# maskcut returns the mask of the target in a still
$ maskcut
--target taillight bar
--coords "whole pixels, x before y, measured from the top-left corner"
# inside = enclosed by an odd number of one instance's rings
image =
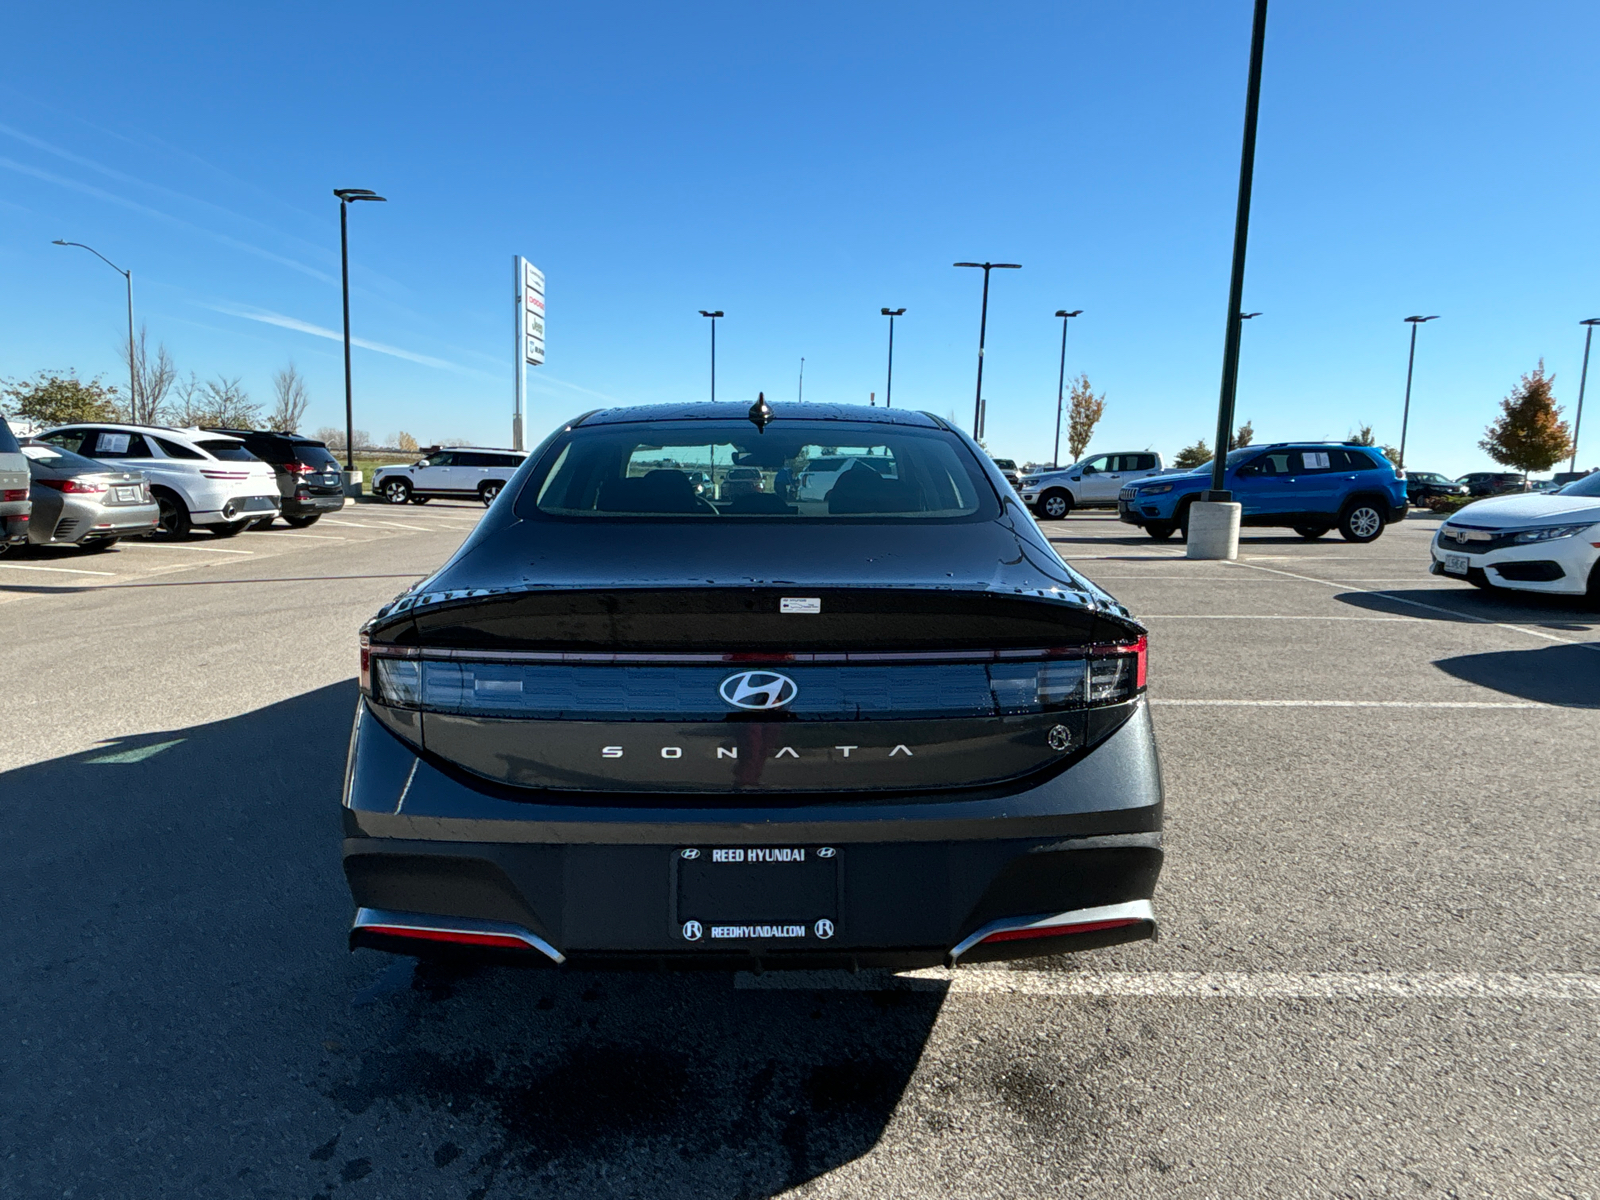
[[[39,485],[70,494],[94,494],[107,492],[108,484],[87,482],[76,479],[53,480],[41,479],[36,481]],[[22,492],[15,498],[26,498],[26,492]],[[6,494],[7,499],[13,498],[9,490]]]
[[[953,967],[961,956],[980,944],[1075,935],[1145,924],[1156,925],[1152,902],[1147,899],[1077,910],[1050,915],[1001,919],[985,925],[964,939],[948,952],[947,960]]]
[[[524,927],[512,923],[472,918],[442,916],[362,907],[358,909],[350,933],[351,949],[362,943],[364,935],[376,935],[455,945],[540,952],[557,964],[566,962],[565,956],[546,941]]]
[[[381,645],[373,651],[389,657],[455,660],[565,664],[668,665],[767,664],[923,664],[1031,661],[1059,659],[1073,660],[1121,655],[1137,655],[1139,683],[1144,684],[1148,637],[1143,634],[1127,642],[1030,649],[928,651],[816,652],[782,653],[754,652],[676,652],[536,651],[442,648]]]

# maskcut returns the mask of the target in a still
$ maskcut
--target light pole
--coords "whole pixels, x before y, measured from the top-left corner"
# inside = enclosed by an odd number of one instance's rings
[[[1595,326],[1600,324],[1600,318],[1583,320],[1579,323],[1586,327],[1584,356],[1580,382],[1580,390],[1574,426],[1572,459],[1569,465],[1569,473],[1575,473],[1578,450],[1578,438],[1581,431],[1581,421],[1590,347]]]
[[[965,268],[982,268],[984,277],[980,323],[980,334],[973,434],[974,440],[982,438],[984,411],[982,385],[986,331],[987,303],[989,288],[989,277],[991,269],[1020,269],[1022,264],[958,262],[953,266]]]
[[[1060,369],[1058,380],[1058,405],[1055,440],[1051,467],[1059,467],[1059,448],[1064,392],[1064,368],[1068,321],[1082,314],[1083,310],[1057,310],[1055,315],[1063,320],[1063,328],[1061,348]]]
[[[700,316],[711,319],[711,402],[715,403],[715,339],[716,319],[725,315],[722,310],[711,311],[699,310]]]
[[[340,202],[341,261],[342,279],[344,362],[346,405],[346,484],[347,490],[353,479],[353,419],[348,267],[347,213],[349,203],[363,201],[386,202],[385,198],[367,189],[333,189]]]
[[[892,309],[885,307],[881,309],[881,314],[889,317],[888,368],[886,387],[886,407],[892,407],[892,376],[893,354],[894,321],[897,316],[905,314],[906,308]]]
[[[142,415],[146,415],[153,419],[155,414],[139,414],[138,407],[134,334],[133,301],[131,279],[131,270],[125,270],[117,266],[98,252],[85,244],[56,239],[53,244],[64,246],[73,246],[85,249],[94,254],[114,270],[125,277],[127,293],[128,335],[128,350],[130,377],[130,401],[129,416],[136,420]]]
[[[803,402],[803,379],[805,358],[801,355],[800,362],[797,396],[797,403]]]
[[[1411,391],[1417,330],[1419,325],[1438,318],[1438,316],[1418,316],[1414,315],[1404,319],[1411,327],[1410,346],[1402,423],[1402,433],[1399,450],[1400,461],[1394,465],[1403,469],[1409,414],[1409,403]]]
[[[1226,450],[1233,427],[1242,319],[1242,295],[1245,268],[1267,7],[1267,0],[1255,0],[1239,184],[1224,357],[1211,488],[1201,499],[1209,501],[1231,502],[1231,495],[1226,489]],[[1236,535],[1229,540],[1236,545]],[[1191,554],[1197,548],[1191,543]]]

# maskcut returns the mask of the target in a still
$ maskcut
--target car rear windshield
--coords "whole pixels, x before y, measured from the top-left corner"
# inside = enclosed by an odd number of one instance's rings
[[[0,416],[0,453],[17,453],[20,449],[19,443],[4,418]]]
[[[108,470],[107,464],[44,443],[31,442],[22,448],[22,452],[30,461],[30,465],[54,471],[65,471],[82,474],[89,473],[102,473]]]
[[[326,467],[337,469],[338,465],[337,460],[325,446],[317,444],[296,443],[293,448],[295,459],[305,464],[321,468]]]
[[[240,441],[220,440],[199,440],[195,444],[218,460],[234,462],[250,462],[261,461],[249,452]]]
[[[580,518],[657,517],[708,519],[919,520],[986,519],[999,514],[995,495],[971,453],[958,439],[944,431],[867,423],[784,421],[759,430],[753,425],[686,421],[579,427],[551,444],[519,497],[519,511]]]

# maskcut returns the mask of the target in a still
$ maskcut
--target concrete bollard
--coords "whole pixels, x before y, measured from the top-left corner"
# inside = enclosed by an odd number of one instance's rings
[[[359,470],[344,472],[344,495],[349,498],[360,498],[363,494],[363,472]]]
[[[1188,515],[1187,558],[1206,560],[1233,560],[1237,559],[1242,505],[1236,502],[1197,501],[1192,504]]]

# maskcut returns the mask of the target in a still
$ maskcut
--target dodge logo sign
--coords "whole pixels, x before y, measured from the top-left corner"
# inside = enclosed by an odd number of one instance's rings
[[[798,688],[794,681],[786,675],[768,671],[747,671],[730,676],[723,681],[719,689],[721,697],[732,705],[743,709],[760,710],[776,709],[789,704],[797,696]]]

